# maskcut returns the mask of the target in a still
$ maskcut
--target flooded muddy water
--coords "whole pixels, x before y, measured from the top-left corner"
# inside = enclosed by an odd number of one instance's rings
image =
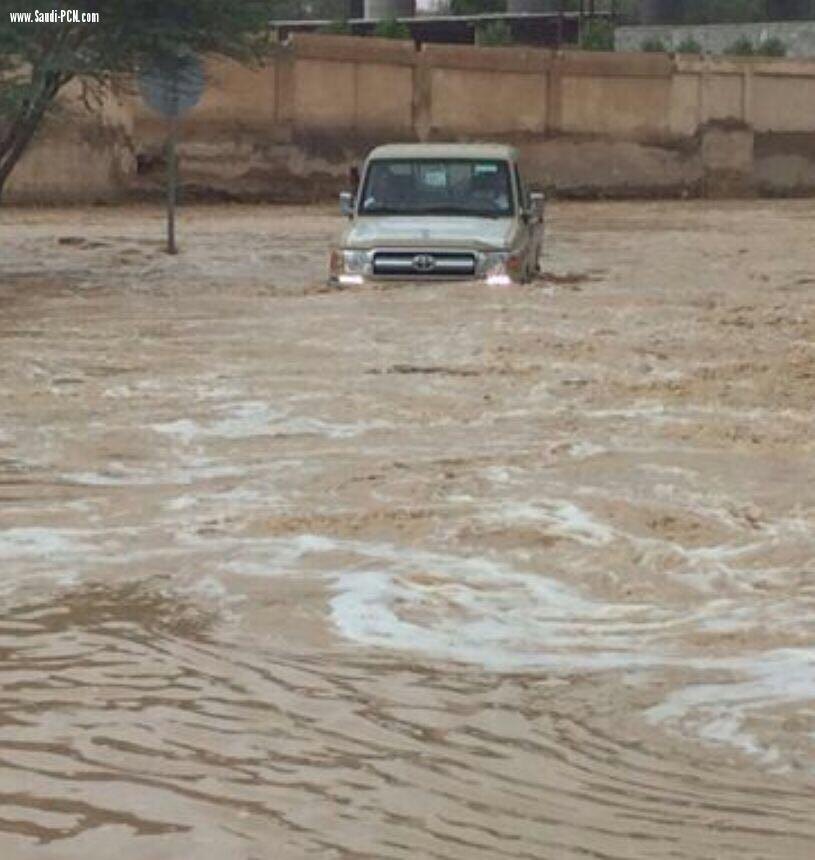
[[[552,207],[544,276],[533,285],[509,289],[468,284],[325,290],[326,248],[339,221],[324,209],[204,208],[184,212],[182,256],[160,252],[161,218],[151,209],[0,212],[0,856],[14,860],[130,860],[496,858],[631,860],[812,860],[815,843],[815,203],[574,204]]]

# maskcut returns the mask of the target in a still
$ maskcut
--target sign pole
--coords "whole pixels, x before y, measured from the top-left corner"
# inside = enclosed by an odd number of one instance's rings
[[[168,236],[167,247],[168,254],[175,256],[178,252],[175,231],[177,193],[177,159],[176,155],[177,145],[177,132],[178,124],[175,118],[171,118],[169,124],[169,131],[167,143],[167,232]]]
[[[195,56],[176,56],[163,59],[141,70],[138,79],[139,87],[146,104],[167,118],[165,150],[166,162],[167,254],[174,255],[178,253],[176,238],[176,219],[178,180],[178,161],[177,152],[180,118],[197,104],[205,88],[205,75],[200,62]]]

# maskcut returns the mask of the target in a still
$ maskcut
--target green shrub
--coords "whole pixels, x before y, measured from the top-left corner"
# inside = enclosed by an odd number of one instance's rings
[[[702,54],[703,52],[702,45],[690,36],[686,36],[675,48],[676,53],[683,54]]]
[[[785,43],[777,37],[771,37],[761,41],[755,53],[760,56],[771,57],[785,57],[787,54],[787,47]]]
[[[409,27],[403,22],[398,21],[394,19],[378,21],[373,31],[373,36],[380,38],[407,40],[411,40],[411,33]]]
[[[479,26],[477,30],[476,37],[477,44],[481,46],[496,46],[509,45],[513,43],[513,38],[510,25],[506,21],[498,20],[493,22]]]
[[[581,33],[580,47],[585,50],[596,51],[614,51],[614,27],[608,21],[590,21],[583,29]]]
[[[650,37],[642,42],[641,49],[642,51],[652,53],[663,53],[668,52],[664,42],[660,39],[655,37]]]
[[[755,55],[756,51],[754,46],[750,39],[745,36],[742,36],[729,46],[724,53],[731,56],[749,57]]]
[[[353,33],[351,26],[347,20],[336,20],[324,26],[319,28],[318,32],[326,34],[339,35],[352,35]]]
[[[463,16],[481,14],[492,12],[504,12],[506,9],[506,4],[501,0],[451,0],[449,10],[449,14]]]

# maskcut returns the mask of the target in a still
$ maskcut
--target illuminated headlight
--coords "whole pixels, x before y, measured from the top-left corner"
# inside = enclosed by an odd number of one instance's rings
[[[362,283],[368,260],[367,252],[361,251],[334,249],[331,254],[330,263],[330,272],[332,277],[342,284],[358,284]]]
[[[498,285],[508,285],[521,278],[521,259],[520,255],[507,252],[495,252],[486,255],[484,265],[484,276],[489,284]]]

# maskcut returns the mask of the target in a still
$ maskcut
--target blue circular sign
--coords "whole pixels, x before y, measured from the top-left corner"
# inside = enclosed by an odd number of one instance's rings
[[[193,55],[170,58],[157,62],[141,71],[138,77],[139,89],[146,103],[156,111],[169,118],[177,118],[192,109],[199,102],[205,87],[205,75],[200,61]]]

